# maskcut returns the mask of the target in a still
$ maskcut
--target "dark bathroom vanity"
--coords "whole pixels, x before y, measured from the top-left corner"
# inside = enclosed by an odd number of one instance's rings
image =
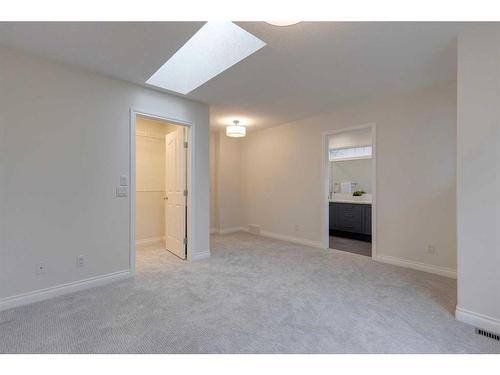
[[[346,237],[371,242],[372,232],[372,228],[371,203],[366,203],[362,202],[358,203],[342,202],[335,202],[329,201],[329,230],[331,236]]]

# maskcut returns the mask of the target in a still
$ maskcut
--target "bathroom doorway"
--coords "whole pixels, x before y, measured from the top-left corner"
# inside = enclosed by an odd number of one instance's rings
[[[326,218],[325,239],[325,247],[371,257],[374,257],[375,217],[375,124],[361,126],[329,132],[324,135],[325,155],[325,188],[327,199],[325,203]]]

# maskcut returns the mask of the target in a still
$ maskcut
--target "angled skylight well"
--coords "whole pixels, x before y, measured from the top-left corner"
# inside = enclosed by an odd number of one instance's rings
[[[145,83],[182,94],[187,94],[266,45],[266,43],[246,31],[232,22],[207,22],[161,67],[148,79]]]

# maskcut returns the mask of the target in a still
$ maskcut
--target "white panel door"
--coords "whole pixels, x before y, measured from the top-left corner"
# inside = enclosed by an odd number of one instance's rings
[[[165,202],[165,235],[166,249],[183,259],[186,259],[186,247],[185,243],[186,233],[186,198],[185,194],[186,186],[186,149],[184,148],[185,132],[185,128],[179,126],[179,129],[166,135],[165,186],[166,193]]]

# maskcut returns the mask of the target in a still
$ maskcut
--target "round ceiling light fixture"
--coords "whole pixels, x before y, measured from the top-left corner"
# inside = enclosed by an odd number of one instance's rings
[[[238,120],[234,120],[232,125],[227,126],[226,129],[226,136],[238,138],[239,137],[245,137],[246,135],[246,127],[241,125],[239,125],[239,121]]]
[[[300,22],[301,21],[264,21],[267,23],[274,26],[289,26],[294,25]]]

